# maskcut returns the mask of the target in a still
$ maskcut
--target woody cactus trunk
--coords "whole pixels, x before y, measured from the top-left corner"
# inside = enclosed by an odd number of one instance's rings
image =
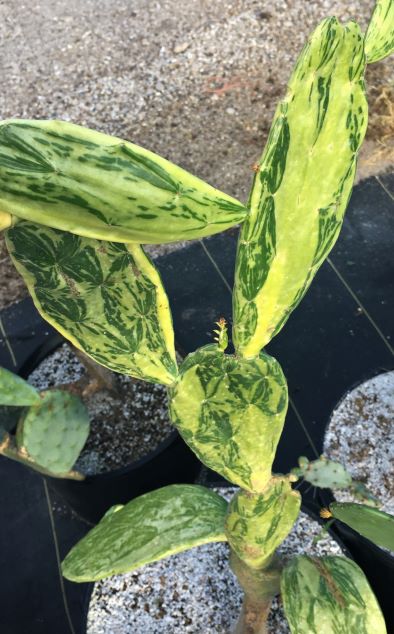
[[[387,632],[380,609],[362,571],[353,562],[341,557],[296,557],[284,568],[275,551],[296,522],[302,500],[291,484],[298,476],[272,474],[272,466],[286,416],[288,400],[286,379],[278,362],[263,350],[304,296],[317,271],[337,239],[352,188],[358,154],[368,122],[363,73],[368,61],[376,61],[394,50],[392,0],[379,1],[365,37],[354,21],[343,25],[334,18],[325,19],[312,34],[295,65],[284,99],[279,103],[263,155],[255,167],[254,183],[246,206],[158,156],[131,143],[68,123],[55,121],[4,121],[0,126],[0,219],[11,258],[23,277],[40,313],[80,350],[112,370],[168,386],[171,420],[202,462],[241,488],[229,503],[208,488],[190,485],[173,485],[152,492],[109,510],[100,523],[70,551],[62,565],[65,577],[76,582],[92,581],[127,571],[207,542],[228,541],[231,553],[231,565],[246,595],[236,633],[263,634],[272,597],[280,591],[292,634],[363,632],[377,634]],[[140,245],[205,237],[241,222],[233,298],[233,336],[235,355],[226,354],[228,335],[224,319],[218,322],[216,342],[191,353],[177,368],[170,308],[159,274]]]

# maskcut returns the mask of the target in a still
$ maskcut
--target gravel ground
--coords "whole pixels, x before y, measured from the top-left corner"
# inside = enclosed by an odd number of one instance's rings
[[[107,390],[100,390],[84,400],[90,419],[90,432],[86,443],[74,468],[87,475],[102,473],[125,466],[143,457],[158,447],[175,430],[169,419],[166,387],[137,380],[130,377],[114,374],[119,394],[115,396]],[[64,344],[37,367],[29,377],[29,382],[40,390],[76,381],[84,374],[84,369],[68,344]]]
[[[225,634],[237,619],[242,601],[242,594],[237,582],[228,565],[229,550],[226,543],[206,545],[144,567],[132,573],[112,577],[96,583],[90,603],[87,630],[87,634]],[[319,555],[341,555],[341,550],[337,543],[327,535],[314,545],[313,540],[321,531],[321,526],[302,513],[293,529],[278,551],[286,561],[294,555],[304,553]],[[268,634],[291,634],[280,603],[276,597],[269,618]],[[217,492],[229,499],[236,489],[232,488],[218,488]]]
[[[354,479],[361,480],[379,500],[383,511],[394,514],[394,370],[370,379],[348,393],[333,412],[328,426],[324,443],[324,454],[344,465]],[[335,496],[340,502],[352,501],[361,502],[349,491],[335,490]]]
[[[336,14],[341,20],[356,18],[364,29],[374,3],[370,0],[359,2],[343,0],[239,0],[210,2],[206,0],[67,0],[46,0],[28,3],[0,0],[0,82],[0,117],[61,118],[124,137],[161,154],[238,198],[245,201],[252,176],[251,167],[262,152],[275,105],[284,92],[291,68],[308,34],[323,17]],[[372,112],[370,139],[360,172],[365,175],[388,164],[394,130],[392,106],[394,70],[388,61],[372,65],[368,71]],[[10,264],[0,239],[0,308],[24,296],[27,292]],[[154,254],[164,251],[156,248]]]

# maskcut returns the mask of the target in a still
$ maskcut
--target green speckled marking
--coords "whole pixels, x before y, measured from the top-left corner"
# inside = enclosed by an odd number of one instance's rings
[[[126,141],[69,123],[58,121],[25,121],[9,120],[0,124],[0,209],[21,218],[88,237],[119,242],[160,243],[197,238],[217,233],[242,221],[248,211],[240,202],[216,189],[177,166],[153,153]]]
[[[69,553],[63,563],[63,573],[66,578],[76,582],[93,581],[112,575],[131,571],[143,565],[209,542],[225,541],[224,522],[227,506],[226,501],[211,490],[195,485],[171,485],[146,494],[133,500],[123,507],[105,516]]]
[[[252,495],[244,491],[239,491],[230,502],[226,522],[226,533],[230,546],[245,563],[252,568],[264,568],[267,564],[277,548],[289,533],[296,520],[300,510],[301,498],[297,491],[293,491],[287,478],[273,477],[262,494],[258,495]]]
[[[278,362],[266,353],[251,361],[237,358],[219,351],[216,345],[212,345],[198,350],[188,356],[180,368],[179,380],[170,391],[170,412],[172,420],[185,440],[203,463],[229,480],[249,491],[262,492],[271,476],[271,469],[277,445],[282,431],[287,408],[287,383]]]
[[[40,401],[39,395],[36,389],[30,385],[23,379],[15,374],[4,368],[0,367],[0,405],[19,406],[24,406],[31,405]]]
[[[365,50],[368,64],[381,60],[390,55],[394,52],[394,0],[377,0],[373,14],[366,34],[365,43]]]
[[[282,574],[281,589],[285,612],[292,634],[387,634],[383,616],[373,593],[362,570],[352,561],[343,557],[331,556],[316,558],[305,556],[297,556],[287,565]]]
[[[171,316],[167,298],[158,273],[140,246],[105,242],[78,236],[26,221],[20,221],[6,233],[7,246],[16,267],[25,280],[37,308],[44,318],[74,344],[98,362],[116,371],[154,382],[171,384],[177,374]]]
[[[55,474],[68,472],[74,465],[85,443],[89,433],[89,419],[88,414],[82,402],[75,396],[66,392],[53,390],[42,394],[39,403],[31,406],[25,415],[18,424],[16,437],[18,448],[22,455],[34,461],[38,465]]]
[[[290,80],[287,95],[279,105],[250,195],[250,215],[243,224],[238,245],[233,303],[234,307],[234,341],[238,353],[248,358],[254,357],[280,330],[307,290],[315,274],[337,239],[353,183],[357,153],[365,133],[367,122],[367,105],[364,92],[363,75],[365,64],[362,35],[354,22],[342,27],[334,17],[322,22],[304,48]]]

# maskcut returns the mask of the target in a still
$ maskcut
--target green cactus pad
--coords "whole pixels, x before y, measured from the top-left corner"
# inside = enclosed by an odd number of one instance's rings
[[[40,403],[32,406],[18,424],[16,439],[19,452],[22,456],[31,460],[52,473],[65,473],[71,470],[85,443],[89,432],[89,421],[87,411],[79,398],[66,392],[54,390],[42,393]]]
[[[332,503],[329,507],[333,517],[345,523],[359,533],[379,546],[387,548],[394,552],[394,517],[384,512],[366,505],[351,503]]]
[[[9,371],[4,368],[0,367],[0,405],[19,406],[26,406],[31,405],[40,401],[40,397],[36,389],[19,376]]]
[[[249,491],[262,493],[271,475],[271,469],[277,445],[282,431],[287,409],[287,384],[280,366],[275,359],[264,353],[251,361],[224,354],[214,344],[200,349],[188,356],[180,368],[180,374],[176,384],[170,391],[170,415],[184,439],[205,465],[219,473],[232,482]]]
[[[66,578],[76,582],[95,581],[114,574],[119,574],[131,571],[141,566],[206,543],[225,541],[224,522],[228,503],[213,491],[197,485],[171,485],[146,494],[133,500],[123,507],[105,515],[98,525],[94,528],[69,552],[62,565],[63,573]]]
[[[354,22],[342,27],[334,17],[320,23],[304,48],[290,80],[286,97],[278,106],[268,140],[256,174],[249,201],[250,214],[242,226],[237,251],[234,297],[234,341],[237,352],[247,358],[254,357],[281,329],[306,292],[313,278],[337,239],[354,180],[357,153],[363,140],[367,124],[367,106],[363,82],[365,62],[362,33]]]
[[[58,121],[24,121],[10,120],[0,123],[0,207],[2,211],[24,219],[92,238],[128,243],[160,243],[197,238],[217,233],[242,221],[248,212],[240,202],[216,189],[177,166],[153,153],[126,141],[66,122]]]
[[[335,488],[340,489],[352,486],[352,477],[340,463],[332,461],[323,456],[311,462],[306,458],[303,457],[299,458],[299,467],[292,470],[295,475],[302,476],[308,482],[314,486],[322,488]]]
[[[158,383],[172,384],[177,374],[172,321],[168,300],[157,271],[140,246],[106,242],[85,238],[26,221],[21,221],[7,231],[6,240],[8,249],[16,267],[25,280],[37,308],[43,317],[64,336],[99,363],[115,371]]]
[[[226,522],[226,534],[231,547],[242,561],[252,568],[264,568],[270,560],[276,549],[289,533],[296,520],[299,513],[301,502],[300,494],[292,489],[288,478],[273,477],[262,494],[258,495],[252,495],[244,491],[239,491],[230,502]]]
[[[285,612],[292,634],[387,634],[384,619],[374,595],[362,570],[352,561],[343,557],[331,556],[316,558],[305,556],[297,556],[284,569],[281,580],[281,591]]]
[[[365,50],[368,63],[380,61],[394,52],[394,0],[377,0],[376,4],[365,38]]]

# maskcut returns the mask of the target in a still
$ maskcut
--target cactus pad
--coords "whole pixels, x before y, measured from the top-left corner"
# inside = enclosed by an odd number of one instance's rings
[[[322,557],[296,556],[285,568],[282,574],[281,591],[285,612],[292,634],[386,634],[385,622],[375,597],[362,570],[352,561],[343,557],[333,556]]]
[[[224,525],[227,503],[224,499],[214,492],[204,487],[196,485],[170,485],[138,497],[122,507],[118,506],[112,508],[92,530],[69,552],[62,565],[63,573],[66,578],[76,582],[95,581],[114,574],[119,574],[131,571],[141,566],[206,543],[225,541]]]
[[[340,463],[332,461],[321,455],[320,458],[310,462],[306,457],[299,457],[299,467],[292,470],[293,474],[303,478],[312,485],[321,488],[336,488],[338,489],[350,487],[352,484],[352,477]]]
[[[380,61],[394,52],[394,0],[377,0],[376,4],[365,38],[365,50],[368,63]]]
[[[0,367],[0,405],[19,406],[27,406],[39,402],[40,400],[39,394],[35,388],[27,383],[24,379],[4,368]]]
[[[40,403],[32,406],[18,424],[17,433],[17,441],[18,449],[22,456],[29,458],[40,466],[55,474],[68,472],[76,461],[86,441],[89,431],[89,421],[86,409],[80,400],[75,396],[62,391],[55,391],[42,392]]]
[[[226,534],[230,545],[242,561],[252,568],[262,568],[266,566],[276,549],[289,533],[297,518],[300,509],[301,499],[300,494],[292,489],[288,478],[273,477],[262,494],[252,495],[244,491],[239,491],[230,502],[226,522]]]
[[[248,358],[255,356],[280,330],[305,294],[314,276],[333,246],[339,234],[355,175],[357,153],[363,140],[367,124],[367,105],[363,83],[365,60],[362,35],[357,24],[352,22],[342,27],[335,18],[329,18],[319,25],[304,48],[290,80],[286,97],[278,106],[268,140],[256,174],[249,201],[251,212],[242,226],[238,245],[234,294],[234,341],[237,352]]]
[[[362,535],[380,546],[388,549],[394,552],[394,516],[388,514],[384,512],[366,505],[351,503],[341,503],[335,502],[330,505],[330,510],[333,517],[345,523]]]
[[[215,344],[200,349],[188,356],[180,368],[180,375],[174,387],[170,389],[170,412],[172,420],[185,440],[205,465],[216,471],[232,482],[249,491],[262,492],[271,476],[271,469],[277,445],[283,428],[287,407],[287,384],[280,366],[275,359],[264,353],[252,360],[241,359],[222,353]]]
[[[26,221],[21,221],[7,232],[6,239],[8,249],[16,267],[25,280],[37,308],[43,317],[77,347],[85,352],[96,361],[112,370],[154,382],[171,384],[177,374],[171,314],[167,298],[158,272],[140,246],[106,242],[85,238]]]
[[[66,122],[58,121],[24,121],[10,120],[0,123],[0,209],[17,217],[92,238],[128,243],[160,243],[192,239],[217,233],[242,221],[248,210],[238,201],[154,153],[123,140]]]

